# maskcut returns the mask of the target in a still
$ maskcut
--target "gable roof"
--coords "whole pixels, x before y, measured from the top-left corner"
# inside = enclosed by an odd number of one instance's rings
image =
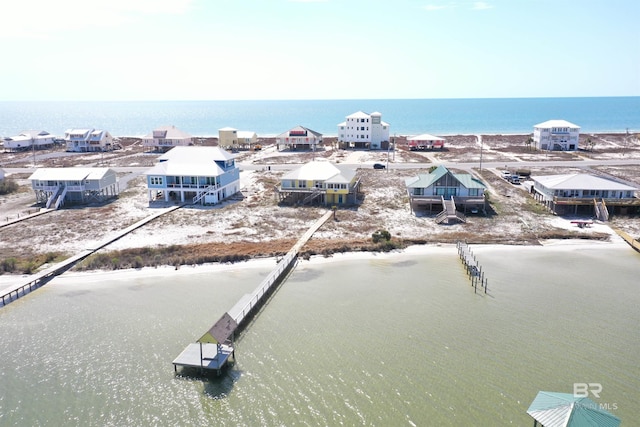
[[[347,166],[334,164],[326,160],[315,160],[305,164],[298,168],[283,175],[282,180],[294,180],[317,181],[322,181],[332,183],[348,183],[352,181],[356,174],[356,170]]]
[[[102,178],[110,172],[116,173],[109,168],[88,168],[66,167],[62,167],[60,168],[39,168],[27,179],[32,180],[41,180],[64,181],[98,180]]]
[[[194,138],[189,134],[179,129],[172,125],[166,126],[161,126],[155,129],[151,132],[142,138],[149,139],[153,139],[158,134],[162,131],[163,135],[162,138],[167,139],[189,139]]]
[[[483,183],[472,175],[468,174],[456,173],[450,172],[445,166],[441,165],[428,174],[420,174],[416,176],[405,179],[405,184],[407,188],[428,188],[448,173],[452,176],[462,185],[466,188],[480,188],[485,189],[486,187]]]
[[[547,188],[561,190],[609,190],[636,191],[637,188],[605,178],[589,174],[579,174],[550,175],[531,177],[533,181],[538,183]]]
[[[553,119],[534,125],[535,128],[549,128],[562,127],[575,128],[579,129],[580,127],[579,126],[565,120]]]
[[[317,137],[318,138],[322,137],[322,134],[300,125],[297,126],[277,136],[277,138],[285,138],[290,137],[291,132],[303,132],[307,133],[307,137],[309,133],[313,136]],[[299,136],[305,136],[303,135],[294,135],[294,137]]]

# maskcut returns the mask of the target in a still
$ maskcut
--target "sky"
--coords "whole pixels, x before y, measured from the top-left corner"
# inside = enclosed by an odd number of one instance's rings
[[[0,101],[151,100],[379,99],[628,96],[640,96],[640,0],[488,0],[484,1],[394,0],[19,0],[0,3]]]

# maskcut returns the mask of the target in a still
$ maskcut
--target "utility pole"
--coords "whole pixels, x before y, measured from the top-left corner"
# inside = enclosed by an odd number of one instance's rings
[[[478,135],[478,139],[480,143],[480,154],[479,169],[480,174],[482,171],[482,165],[483,147],[482,136],[480,135]]]

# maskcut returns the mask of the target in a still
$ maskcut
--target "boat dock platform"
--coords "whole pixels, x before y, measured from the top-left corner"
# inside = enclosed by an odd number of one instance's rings
[[[202,375],[206,371],[215,370],[218,375],[229,360],[235,356],[234,347],[234,336],[242,330],[260,307],[268,300],[269,296],[286,277],[295,265],[300,250],[318,229],[333,215],[333,211],[328,211],[309,228],[305,233],[278,263],[275,268],[258,286],[252,293],[246,294],[227,312],[197,341],[188,345],[173,362],[175,372],[178,373],[178,367],[199,369]]]

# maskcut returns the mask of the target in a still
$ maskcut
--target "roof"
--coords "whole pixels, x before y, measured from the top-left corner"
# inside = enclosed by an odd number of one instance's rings
[[[337,183],[348,183],[352,181],[356,174],[356,170],[347,166],[334,164],[326,160],[315,160],[305,164],[298,168],[283,175],[281,179],[284,180],[298,180],[315,181],[313,180]]]
[[[219,161],[227,161],[236,158],[232,154],[218,147],[202,146],[177,146],[160,156],[158,159],[160,163],[145,171],[144,175],[164,175],[187,176],[218,176],[224,173],[223,169],[214,162]]]
[[[219,131],[236,131],[238,130],[232,127],[222,127],[224,128],[220,128]]]
[[[144,175],[180,176],[198,176],[202,177],[207,176],[218,176],[223,174],[224,170],[213,161],[205,163],[201,162],[195,163],[179,163],[172,161],[165,161],[154,166],[144,172]]]
[[[589,174],[565,174],[563,175],[551,175],[531,177],[532,180],[549,189],[564,190],[609,190],[636,191],[637,188],[605,178]]]
[[[251,131],[239,131],[238,130],[237,135],[239,138],[252,138],[257,135],[255,132]]]
[[[318,132],[312,130],[303,126],[299,125],[277,136],[277,138],[283,138],[290,137],[291,132],[303,132],[310,133],[311,135],[319,138],[322,137],[322,134]],[[292,135],[295,137],[302,136],[306,136],[308,137],[310,135]]]
[[[466,188],[487,188],[480,180],[469,174],[454,173],[450,171],[444,166],[440,165],[429,174],[420,174],[416,176],[405,179],[405,184],[407,188],[428,188],[445,175],[449,173],[462,185]]]
[[[445,138],[440,137],[431,135],[427,133],[407,138],[408,141],[445,141]]]
[[[526,412],[532,417],[546,427],[590,427],[594,426],[607,427],[617,427],[621,423],[620,419],[608,412],[600,408],[600,406],[586,397],[576,397],[574,394],[539,391],[536,397]]]
[[[163,139],[189,139],[193,137],[191,135],[179,129],[172,125],[168,126],[162,126],[155,129],[148,134],[143,137],[146,139],[154,139],[154,132],[164,131]]]
[[[580,128],[579,126],[569,122],[565,120],[553,119],[554,120],[550,120],[534,125],[535,128],[553,128],[557,127]]]
[[[358,111],[346,117],[349,118],[369,118],[370,116],[369,114],[362,111]]]
[[[199,163],[207,163],[213,161],[227,161],[235,158],[235,156],[222,148],[215,146],[176,146],[160,156],[158,160],[162,162],[170,160],[176,163],[186,163],[190,164]]]
[[[109,173],[110,170],[113,174],[115,172],[109,168],[82,168],[70,167],[68,168],[39,168],[27,179],[32,180],[42,180],[65,181],[99,180]]]

